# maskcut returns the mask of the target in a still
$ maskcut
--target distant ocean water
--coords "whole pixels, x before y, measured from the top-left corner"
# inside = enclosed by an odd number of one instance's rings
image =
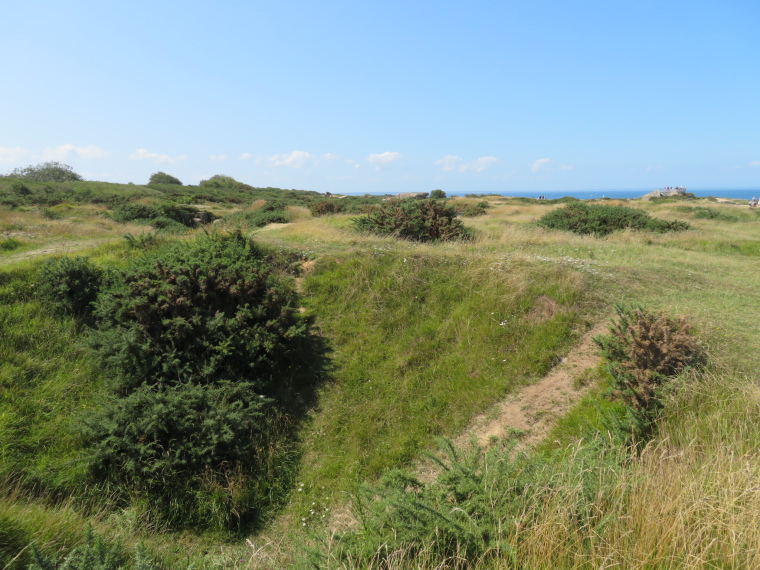
[[[557,191],[515,192],[482,192],[472,191],[465,194],[496,195],[518,197],[538,198],[538,196],[543,196],[547,199],[557,199],[565,197],[573,197],[578,199],[587,200],[604,198],[617,199],[625,199],[638,198],[652,191],[654,189],[630,189],[626,190],[579,190]],[[739,199],[748,201],[753,197],[760,197],[760,188],[752,189],[696,189],[686,188],[686,191],[691,193],[698,197],[709,197]],[[462,196],[466,193],[447,192],[447,196]],[[373,193],[382,195],[382,193]]]
[[[547,199],[557,199],[565,197],[573,197],[579,199],[598,199],[602,198],[621,199],[638,198],[652,191],[654,189],[632,189],[628,190],[576,190],[547,192],[503,192],[499,193],[483,192],[471,192],[475,194],[496,194],[508,196],[538,198],[539,194]],[[705,197],[728,198],[746,200],[750,200],[753,196],[760,197],[760,188],[756,189],[692,189],[686,188],[686,191],[691,193],[698,197]],[[450,196],[460,196],[464,194],[454,193]]]

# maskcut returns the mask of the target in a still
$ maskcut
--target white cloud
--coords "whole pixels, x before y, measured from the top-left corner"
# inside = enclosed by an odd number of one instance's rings
[[[269,161],[275,166],[281,166],[298,169],[306,167],[315,158],[311,153],[304,151],[294,151],[288,154],[276,155],[269,158]]]
[[[164,154],[151,153],[144,149],[137,149],[135,152],[129,155],[129,159],[140,160],[147,160],[156,163],[161,163],[172,164],[187,159],[187,155],[182,155],[174,157]]]
[[[253,158],[253,155],[249,153],[242,153],[240,157],[241,159],[246,160]]]
[[[472,161],[467,162],[463,162],[461,157],[454,155],[447,155],[434,163],[439,165],[443,171],[452,171],[456,170],[460,172],[484,172],[500,160],[492,156],[482,157]]]
[[[382,153],[368,155],[367,161],[375,165],[376,170],[380,170],[385,166],[399,159],[402,155],[398,152],[391,152],[387,151]]]
[[[543,169],[548,166],[552,159],[547,158],[543,158],[537,160],[532,163],[530,167],[531,171],[535,173]]]
[[[71,144],[65,144],[60,146],[48,148],[43,151],[42,156],[43,160],[67,160],[71,155],[75,155],[85,159],[97,159],[109,157],[111,153],[93,145],[82,147],[76,147]]]
[[[574,165],[560,165],[560,169],[564,171],[569,171],[574,169]]]
[[[342,159],[341,158],[341,156],[331,153],[323,153],[322,158],[329,161]]]
[[[435,164],[439,165],[443,171],[451,171],[455,169],[461,161],[461,157],[453,155],[447,155],[442,158],[436,161]]]
[[[749,163],[749,165],[750,167],[755,168],[760,167],[760,161],[753,161]]]
[[[227,157],[226,155],[210,155],[209,158],[212,161],[225,161]]]
[[[492,156],[488,156],[486,157],[482,157],[468,163],[463,164],[458,168],[462,172],[470,171],[475,172],[482,172],[486,170],[499,161],[498,159]]]
[[[29,153],[27,150],[20,147],[8,148],[0,147],[0,163],[5,164],[12,164],[17,162],[28,155]]]

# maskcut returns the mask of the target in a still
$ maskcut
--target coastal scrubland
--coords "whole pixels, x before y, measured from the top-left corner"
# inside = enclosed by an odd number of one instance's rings
[[[448,199],[466,230],[466,239],[415,241],[357,230],[355,219],[382,201],[375,197],[327,197],[314,193],[249,187],[223,176],[191,188],[180,184],[118,185],[84,181],[42,182],[0,178],[0,490],[0,567],[19,568],[69,559],[70,568],[99,548],[127,568],[442,568],[755,567],[760,561],[760,455],[760,391],[758,387],[760,216],[741,203],[708,199],[599,201],[672,222],[682,231],[619,230],[603,236],[548,229],[534,222],[573,203],[500,197]],[[537,382],[569,356],[586,332],[620,320],[619,312],[639,307],[671,325],[684,316],[701,356],[666,379],[646,415],[622,398],[608,359],[570,372],[574,403],[536,444],[517,428],[481,447],[463,444],[476,416],[497,415],[498,403]],[[166,353],[173,355],[161,374],[118,364],[132,350],[130,324],[116,332],[105,324],[129,312],[123,287],[159,282],[151,267],[170,268],[176,282],[191,283],[197,274],[188,252],[201,252],[215,263],[214,283],[252,283],[261,276],[278,315],[266,348],[283,343],[298,351],[251,353],[252,365],[224,332],[230,327],[267,326],[248,313],[220,322],[227,298],[203,326],[212,331],[192,354],[146,348],[159,368]],[[102,290],[91,318],[56,308],[40,279],[54,259],[82,258],[101,275]],[[194,421],[178,426],[164,413],[166,439],[113,426],[134,393],[157,409],[179,409]],[[178,310],[155,317],[176,337],[194,317]],[[195,463],[171,437],[173,431],[208,447]],[[231,274],[229,255],[252,257]],[[170,388],[187,394],[182,408],[167,395]],[[115,433],[136,447],[107,447]],[[196,295],[208,295],[209,277],[201,277]],[[147,378],[161,378],[163,389],[145,387]],[[203,394],[217,394],[218,409],[205,403]],[[225,417],[239,418],[245,429],[223,423]],[[183,297],[159,292],[183,308]],[[119,337],[103,349],[103,335]]]

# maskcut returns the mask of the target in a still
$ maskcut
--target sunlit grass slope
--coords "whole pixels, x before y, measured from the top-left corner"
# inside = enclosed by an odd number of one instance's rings
[[[516,387],[543,375],[567,348],[579,319],[579,300],[584,279],[579,274],[561,266],[525,263],[506,268],[489,256],[465,255],[452,252],[376,246],[372,249],[340,259],[324,259],[304,282],[304,301],[333,348],[334,380],[322,393],[307,436],[303,480],[317,488],[348,491],[350,482],[378,474],[384,469],[413,459],[422,447],[430,446],[431,435],[454,435],[465,426],[471,416]]]

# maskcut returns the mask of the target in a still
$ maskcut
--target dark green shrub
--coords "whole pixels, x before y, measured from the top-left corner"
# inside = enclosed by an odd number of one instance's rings
[[[255,210],[248,212],[238,212],[226,218],[226,221],[230,224],[246,227],[262,227],[272,223],[290,223],[290,217],[286,210],[286,203],[280,200],[267,200],[265,204]]]
[[[88,417],[84,430],[90,441],[88,458],[92,473],[96,480],[117,482],[133,495],[140,495],[147,504],[149,518],[161,526],[236,530],[260,521],[285,493],[292,475],[293,465],[289,464],[290,445],[271,427],[276,415],[272,400],[260,396],[258,383],[217,379],[213,384],[203,385],[188,382],[152,385],[146,383],[120,397],[115,397],[98,412]]]
[[[359,231],[375,233],[383,235],[391,235],[404,239],[419,241],[441,241],[471,238],[472,233],[457,217],[457,213],[453,208],[435,200],[390,200],[379,206],[371,208],[366,215],[352,220],[355,228]]]
[[[454,203],[454,207],[460,216],[465,217],[477,217],[486,214],[487,209],[490,207],[487,201],[482,201],[476,204],[457,202]]]
[[[267,390],[276,381],[280,367],[290,364],[291,354],[305,334],[305,326],[296,310],[295,293],[280,283],[256,246],[239,234],[229,236],[203,236],[190,242],[172,243],[135,260],[129,269],[112,275],[98,299],[95,313],[99,320],[99,330],[94,336],[94,346],[102,365],[117,379],[118,391],[131,390],[146,382],[156,384],[177,382],[214,383],[219,379],[252,381],[262,390]]]
[[[11,251],[19,248],[22,244],[22,242],[14,238],[2,238],[0,241],[0,251]]]
[[[42,208],[40,212],[44,218],[51,220],[59,220],[63,218],[62,214],[56,210],[48,208]]]
[[[651,313],[637,306],[626,307],[618,305],[616,309],[617,319],[610,324],[608,335],[596,337],[594,341],[600,347],[611,377],[612,389],[611,396],[621,401],[643,420],[652,420],[662,408],[661,389],[667,381],[687,368],[700,366],[704,361],[704,351],[694,335],[693,328],[684,318],[674,319],[663,314]]]
[[[182,185],[181,181],[175,177],[161,171],[159,171],[151,175],[149,180],[149,184],[163,184]]]
[[[311,204],[309,208],[311,212],[314,216],[320,216],[341,213],[344,211],[344,205],[340,202],[329,200],[321,200]]]
[[[82,257],[60,257],[47,260],[39,268],[36,280],[36,285],[39,296],[50,304],[54,310],[80,318],[88,318],[92,315],[94,303],[100,289],[103,272],[86,258]]]
[[[26,185],[19,181],[15,181],[11,186],[12,191],[16,194],[20,196],[27,196],[31,194],[31,190]]]
[[[571,203],[562,208],[550,212],[541,217],[536,223],[540,226],[549,229],[569,231],[580,234],[590,234],[598,236],[605,236],[615,231],[629,228],[656,232],[681,231],[691,227],[686,222],[661,220],[652,217],[644,211],[623,206],[576,203]]]
[[[431,199],[444,199],[446,198],[446,194],[443,190],[439,189],[435,189],[431,191],[430,196]]]
[[[77,181],[82,180],[81,176],[73,171],[73,167],[54,161],[50,161],[36,165],[32,165],[22,168],[18,168],[12,171],[8,176],[27,180],[49,182],[58,182]]]
[[[165,204],[153,205],[137,203],[127,203],[115,206],[111,214],[112,219],[120,223],[132,222],[149,224],[162,229],[178,230],[196,226],[195,219],[200,213],[196,208],[187,205],[173,204]],[[185,227],[179,229],[178,225]]]
[[[187,230],[188,226],[168,217],[160,216],[150,221],[150,224],[157,230],[163,233],[179,233]]]
[[[97,302],[98,329],[91,334],[91,345],[106,376],[110,397],[100,410],[85,419],[90,471],[97,481],[115,481],[125,494],[142,498],[150,517],[161,526],[241,530],[261,521],[286,495],[296,463],[285,425],[277,420],[296,383],[303,379],[302,365],[308,355],[306,324],[296,309],[295,293],[274,274],[262,251],[240,234],[227,236],[205,235],[190,242],[170,243],[133,261],[129,268],[111,275]]]

